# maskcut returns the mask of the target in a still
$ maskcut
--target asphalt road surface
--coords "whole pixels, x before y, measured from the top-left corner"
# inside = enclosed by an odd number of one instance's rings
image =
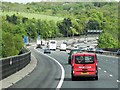
[[[53,58],[59,62],[63,67],[65,71],[65,73],[63,73],[59,64],[54,61],[54,60],[50,58],[45,55],[42,55],[44,54],[42,49],[35,49],[34,47],[30,47],[30,49],[33,54],[36,58],[38,62],[37,66],[33,72],[25,77],[25,78],[21,80],[9,88],[57,88],[60,83],[61,79],[61,75],[64,74],[64,80],[61,84],[60,88],[79,88],[81,90],[83,88],[88,88],[88,90],[91,88],[95,90],[98,90],[96,89],[101,88],[103,90],[117,90],[118,86],[119,81],[118,80],[118,58],[116,57],[107,56],[103,55],[97,55],[99,63],[98,67],[98,71],[99,79],[98,81],[91,79],[85,79],[73,81],[71,79],[71,67],[68,63],[68,55],[65,51],[61,51],[57,50],[58,51],[52,51],[52,53],[47,55]],[[42,54],[40,52],[42,52]],[[108,88],[110,89],[107,89]]]
[[[25,77],[25,78],[21,80],[9,88],[25,88],[23,89],[28,88],[53,88],[57,87],[57,86],[59,82],[60,81],[56,79],[59,78],[60,78],[61,74],[61,70],[58,64],[49,58],[43,55],[42,55],[35,50],[33,49],[35,48],[30,48],[33,54],[36,58],[38,62],[37,65],[37,66],[33,72]]]

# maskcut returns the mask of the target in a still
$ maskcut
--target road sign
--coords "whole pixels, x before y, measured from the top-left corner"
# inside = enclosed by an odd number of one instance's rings
[[[40,40],[40,35],[38,35],[38,40]]]
[[[24,36],[24,42],[27,46],[29,43],[28,36]]]

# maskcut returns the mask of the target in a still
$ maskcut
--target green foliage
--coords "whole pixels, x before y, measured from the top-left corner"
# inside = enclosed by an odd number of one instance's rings
[[[87,31],[88,29],[91,30],[101,30],[99,29],[100,27],[98,21],[94,20],[89,20],[89,21],[86,26]]]
[[[2,33],[1,24],[0,27],[0,58],[2,58]],[[0,20],[1,22],[1,18]]]
[[[107,47],[112,48],[120,48],[120,43],[118,40],[119,35],[118,24],[118,3],[114,2],[109,3],[105,2],[55,2],[46,2],[40,3],[36,2],[24,4],[12,3],[3,2],[2,5],[2,11],[3,11],[1,15],[3,15],[2,20],[3,18],[2,24],[3,36],[2,44],[3,48],[2,53],[3,51],[3,57],[14,55],[19,53],[20,48],[23,46],[23,37],[25,36],[29,36],[29,39],[36,39],[39,33],[42,36],[40,37],[45,39],[49,38],[52,38],[64,36],[77,36],[83,34],[88,30],[97,30],[99,29],[104,31],[104,33],[100,35],[100,38],[98,44],[99,47],[103,48]]]
[[[50,20],[54,20],[56,22],[60,20],[62,20],[64,19],[60,16],[51,16],[50,14],[46,15],[35,13],[26,12],[22,12],[10,11],[11,12],[4,11],[4,13],[3,11],[1,15],[0,13],[0,15],[6,16],[4,15],[8,15],[11,16],[15,14],[16,15],[22,16],[26,18],[33,19],[33,18],[38,19],[50,21]]]
[[[13,37],[14,43],[16,50],[18,50],[18,53],[20,51],[23,46],[23,38],[18,34],[17,34]]]
[[[71,30],[70,28],[72,27],[72,22],[70,18],[63,18],[65,19],[61,22],[58,22],[57,24],[61,33],[65,36],[67,36],[71,34],[70,31],[71,33],[70,29]]]
[[[13,36],[11,33],[7,32],[4,32],[3,30],[2,35],[2,57],[6,57],[15,55],[19,54],[19,52],[22,46],[23,46],[23,42],[20,36],[18,35]],[[12,37],[11,38],[11,36],[12,36]]]
[[[28,36],[29,38],[29,42],[32,39],[36,39],[39,33],[42,36],[40,37],[45,39],[49,38],[53,38],[62,36],[59,32],[59,30],[56,24],[57,23],[52,20],[49,21],[37,20],[33,18],[34,19],[25,18],[27,17],[18,16],[14,14],[15,15],[9,16],[10,15],[3,16],[2,24],[3,36],[2,36],[3,38],[1,42],[2,42],[2,57],[5,57],[19,54],[20,49],[23,47],[23,38],[24,36]],[[9,42],[10,41],[12,42]]]
[[[98,41],[98,46],[101,48],[118,48],[118,45],[117,40],[114,39],[111,34],[107,33],[103,33],[100,37]]]

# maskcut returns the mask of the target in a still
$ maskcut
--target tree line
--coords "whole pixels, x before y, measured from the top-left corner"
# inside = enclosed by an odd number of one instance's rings
[[[43,39],[61,37],[67,37],[83,35],[87,33],[87,30],[103,30],[103,32],[100,36],[99,40],[98,41],[98,47],[103,48],[120,48],[118,38],[119,34],[118,25],[117,6],[118,4],[113,2],[113,3],[107,3],[100,2],[102,3],[97,2],[89,3],[70,3],[66,2],[58,3],[32,3],[23,4],[13,3],[8,3],[4,2],[2,6],[3,8],[3,12],[6,11],[16,11],[17,13],[10,16],[11,15],[2,16],[2,57],[5,57],[13,55],[19,54],[20,50],[23,46],[23,37],[28,35],[29,39],[36,39],[39,33]],[[50,20],[51,21],[38,19],[33,18],[31,19],[27,17],[21,16],[17,14],[19,12],[23,12],[36,13],[55,16],[60,16],[64,17],[64,19],[60,21],[54,22],[56,21]],[[19,8],[17,7],[15,6],[19,6]]]

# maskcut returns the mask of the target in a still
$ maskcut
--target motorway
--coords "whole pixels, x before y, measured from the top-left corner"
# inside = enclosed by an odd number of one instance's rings
[[[64,80],[61,84],[60,88],[79,88],[81,90],[80,88],[92,88],[91,90],[93,90],[93,88],[96,90],[98,88],[104,88],[101,90],[115,90],[115,88],[118,88],[118,58],[113,56],[97,55],[99,63],[98,68],[99,79],[98,81],[91,79],[85,79],[73,81],[71,79],[71,67],[68,63],[67,58],[68,60],[68,56],[67,52],[63,51],[56,50],[51,52],[53,53],[45,55],[44,54],[42,49],[35,49],[35,47],[33,46],[29,48],[34,56],[36,57],[37,61],[38,61],[37,66],[33,72],[15,84],[10,87],[11,88],[46,88],[55,88],[59,86],[61,79],[61,75],[64,74],[63,76]],[[56,60],[61,64],[64,69],[64,72],[62,72],[60,65],[55,61],[52,58],[54,58]],[[51,56],[49,57],[47,56]],[[108,88],[110,89],[107,89]]]

